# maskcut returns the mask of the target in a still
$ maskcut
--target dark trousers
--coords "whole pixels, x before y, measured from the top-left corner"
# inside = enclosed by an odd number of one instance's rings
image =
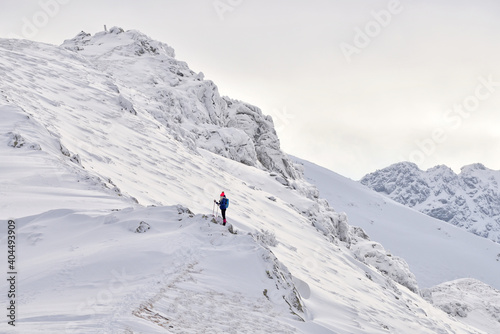
[[[226,214],[225,216],[226,212],[226,209],[221,209],[221,213],[224,221],[226,220]]]

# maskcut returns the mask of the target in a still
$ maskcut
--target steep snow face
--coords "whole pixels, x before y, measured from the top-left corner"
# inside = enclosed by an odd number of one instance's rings
[[[475,164],[463,167],[458,175],[446,166],[437,166],[426,171],[422,171],[414,163],[398,163],[386,168],[367,175],[361,179],[361,183],[387,196],[400,203],[413,208],[430,216],[447,222],[467,230],[475,234],[495,241],[500,243],[500,190],[498,185],[500,181],[500,171],[491,170],[480,164]]]
[[[220,155],[251,166],[261,167],[281,173],[284,177],[294,179],[298,176],[287,156],[281,151],[279,142],[271,116],[264,116],[261,109],[243,102],[220,96],[216,85],[211,80],[204,80],[204,74],[193,72],[186,63],[175,59],[173,49],[167,45],[153,40],[138,31],[125,31],[114,26],[109,32],[102,32],[92,36],[83,32],[72,39],[64,42],[63,47],[73,50],[84,56],[91,64],[112,77],[124,109],[135,112],[138,108],[149,113],[169,129],[170,134],[191,148],[198,146]]]

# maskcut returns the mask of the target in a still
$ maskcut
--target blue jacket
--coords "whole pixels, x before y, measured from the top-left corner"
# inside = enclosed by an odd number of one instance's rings
[[[220,209],[222,210],[227,209],[227,208],[229,204],[229,201],[225,196],[220,200],[219,205]]]

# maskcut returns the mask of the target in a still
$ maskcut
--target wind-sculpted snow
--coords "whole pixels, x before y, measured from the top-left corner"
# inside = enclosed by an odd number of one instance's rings
[[[173,49],[164,43],[158,42],[137,31],[125,31],[114,26],[109,32],[103,32],[92,36],[83,32],[72,39],[64,42],[63,47],[73,50],[84,56],[90,63],[111,76],[116,82],[121,92],[120,103],[126,109],[134,113],[138,110],[148,112],[170,129],[170,133],[178,140],[193,148],[198,146],[220,155],[248,165],[266,168],[271,171],[277,171],[286,177],[296,178],[297,174],[287,156],[281,151],[279,141],[270,116],[264,116],[259,108],[227,97],[221,97],[215,84],[209,80],[204,80],[203,73],[196,73],[189,69],[186,63],[175,59]]]
[[[480,164],[475,164],[463,167],[459,174],[454,173],[451,169],[445,166],[437,166],[426,171],[422,171],[414,163],[399,163],[367,175],[361,179],[361,183],[387,196],[400,203],[416,209],[430,216],[450,223],[465,229],[475,234],[495,241],[500,243],[500,190],[498,185],[500,181],[500,171],[491,170]]]

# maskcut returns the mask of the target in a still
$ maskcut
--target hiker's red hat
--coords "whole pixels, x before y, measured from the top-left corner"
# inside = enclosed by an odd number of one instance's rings
[[[220,195],[221,197],[225,196],[224,192],[223,191]]]

